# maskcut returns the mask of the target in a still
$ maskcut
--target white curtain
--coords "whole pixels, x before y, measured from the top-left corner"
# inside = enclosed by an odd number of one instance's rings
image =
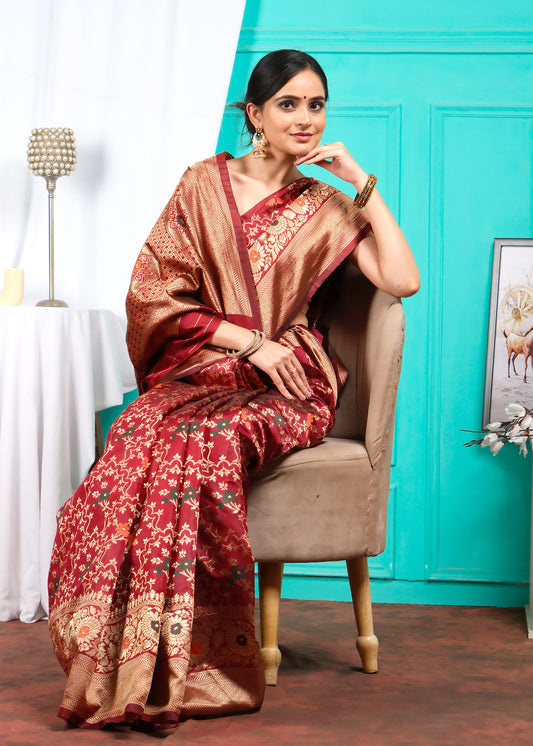
[[[2,109],[0,147],[0,287],[5,267],[22,267],[26,275],[25,306],[48,297],[48,199],[45,181],[28,171],[26,154],[30,130],[39,127],[69,127],[74,130],[78,149],[78,167],[71,176],[59,178],[55,195],[55,295],[73,307],[108,308],[123,316],[124,299],[136,255],[187,165],[214,153],[246,0],[78,0],[0,0],[0,105]]]
[[[124,341],[120,331],[125,325],[124,300],[136,255],[188,164],[214,154],[246,0],[63,0],[0,0],[0,292],[4,267],[19,267],[25,270],[26,288],[23,305],[30,306],[48,297],[48,196],[44,179],[29,172],[26,153],[31,129],[42,127],[68,127],[74,129],[78,150],[78,167],[71,176],[59,178],[55,195],[55,296],[74,308],[109,309],[120,324],[113,351]],[[44,334],[17,336],[15,323],[31,309],[27,308],[1,329],[15,344],[11,360],[0,359],[0,372],[5,372],[3,393],[7,406],[0,406],[1,463],[0,480],[5,488],[0,494],[4,527],[0,544],[0,618],[33,621],[44,616],[46,578],[60,489],[46,502],[38,476],[55,466],[45,455],[41,419],[29,420],[18,403],[23,386],[14,362],[26,342],[29,361],[21,367],[37,376],[33,351],[46,343]],[[49,393],[63,386],[51,368],[44,369],[54,379],[42,388],[41,403],[57,405],[55,432],[65,415],[66,395],[55,400]],[[22,456],[20,470],[12,457],[15,447]],[[74,355],[80,377],[85,369],[80,356]],[[131,373],[122,373],[123,388],[128,377],[134,387]],[[30,489],[26,472],[37,475]]]

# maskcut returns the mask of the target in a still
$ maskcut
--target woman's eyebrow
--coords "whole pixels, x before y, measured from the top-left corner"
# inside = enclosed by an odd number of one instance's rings
[[[278,101],[286,99],[298,100],[298,101],[302,100],[301,97],[289,94],[285,94],[283,95],[278,97],[273,100]],[[318,100],[322,101],[325,101],[325,96],[320,95],[318,96],[311,97],[307,100],[314,101]],[[305,100],[308,97],[304,97]]]

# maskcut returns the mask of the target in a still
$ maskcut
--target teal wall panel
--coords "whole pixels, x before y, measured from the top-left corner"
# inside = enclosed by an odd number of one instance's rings
[[[489,306],[493,238],[533,236],[531,168],[533,164],[533,7],[530,2],[478,4],[452,0],[445,5],[387,0],[372,4],[341,0],[328,4],[310,0],[304,9],[275,0],[248,0],[228,100],[241,99],[251,68],[263,54],[277,48],[296,47],[316,56],[328,74],[331,98],[324,141],[342,140],[365,169],[377,173],[381,190],[411,243],[424,280],[419,295],[405,301],[407,336],[399,395],[387,549],[382,557],[371,560],[375,600],[425,603],[524,604],[528,577],[531,464],[509,446],[495,458],[480,449],[465,449],[462,444],[472,436],[460,430],[477,429],[481,423]],[[285,595],[348,600],[349,592],[342,563],[288,567]],[[239,155],[247,149],[236,113],[229,111],[222,124],[219,147]],[[315,167],[307,173],[339,186],[327,173]]]
[[[336,32],[339,43],[360,33],[403,32],[410,34],[419,29],[430,30],[442,36],[466,34],[467,38],[479,31],[521,34],[520,29],[532,29],[531,5],[528,0],[513,0],[509,2],[494,0],[490,3],[470,2],[463,0],[449,0],[445,3],[429,3],[425,0],[405,0],[401,4],[394,0],[380,0],[374,4],[363,0],[334,0],[326,4],[321,0],[306,0],[305,4],[290,5],[280,0],[247,0],[242,28],[258,35],[266,30],[278,31],[292,37],[294,47],[301,38],[306,40],[318,31],[331,33]]]
[[[523,488],[528,484],[530,464],[515,453],[502,453],[496,461],[487,464],[487,454],[463,449],[461,436],[451,437],[461,419],[479,428],[482,401],[471,393],[483,390],[490,290],[491,265],[487,258],[486,235],[531,235],[531,164],[533,160],[533,108],[512,106],[436,106],[431,110],[432,194],[431,207],[432,231],[430,291],[433,326],[431,337],[432,427],[441,434],[432,451],[432,460],[436,463],[428,503],[431,542],[427,573],[433,579],[467,579],[503,582],[525,582],[529,577],[529,559],[528,490]],[[512,188],[507,188],[509,174],[512,174]],[[446,370],[439,363],[446,360]]]

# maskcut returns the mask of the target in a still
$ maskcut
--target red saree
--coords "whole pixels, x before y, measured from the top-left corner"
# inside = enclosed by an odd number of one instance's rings
[[[247,535],[246,514],[247,472],[289,451],[316,445],[333,426],[337,378],[317,334],[302,325],[289,327],[292,318],[368,230],[368,225],[335,189],[304,178],[271,196],[242,217],[237,214],[223,155],[198,164],[187,172],[142,250],[134,270],[128,300],[128,342],[143,394],[122,413],[111,429],[103,456],[60,512],[49,577],[50,629],[55,651],[69,679],[58,715],[85,729],[137,719],[171,727],[187,717],[213,715],[257,709],[263,700],[264,678],[254,630],[253,560]],[[305,370],[314,395],[304,402],[284,399],[247,361],[229,358],[207,344],[220,318],[263,330],[293,348]]]

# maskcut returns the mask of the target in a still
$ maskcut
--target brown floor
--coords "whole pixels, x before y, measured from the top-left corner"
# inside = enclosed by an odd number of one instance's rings
[[[171,743],[239,746],[319,744],[371,746],[429,745],[478,746],[533,744],[533,640],[527,640],[523,609],[472,608],[377,604],[374,609],[376,631],[381,640],[380,673],[365,676],[353,648],[354,623],[350,604],[287,600],[282,602],[282,651],[284,656],[277,688],[269,687],[262,710],[256,714],[185,722],[169,735],[153,735],[121,729],[116,731],[82,731],[68,728],[55,715],[65,679],[49,645],[46,622],[28,625],[17,622],[0,624],[0,745],[28,744],[39,745],[148,744],[159,738]]]

